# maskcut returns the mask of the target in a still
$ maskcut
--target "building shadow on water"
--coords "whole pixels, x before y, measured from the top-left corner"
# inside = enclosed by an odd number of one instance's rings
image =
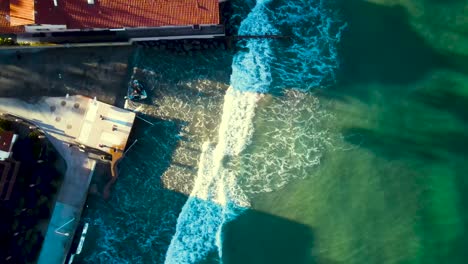
[[[337,76],[338,84],[323,91],[318,92],[319,96],[329,97],[345,101],[349,96],[365,102],[369,102],[369,92],[364,84],[384,84],[393,89],[419,81],[434,70],[439,69],[448,69],[458,71],[463,71],[451,63],[450,58],[435,51],[414,29],[410,22],[407,10],[400,6],[385,6],[359,0],[351,1],[340,0],[339,4],[343,18],[347,23],[347,28],[343,33],[338,52],[341,63]]]
[[[153,177],[160,178],[164,172],[172,162],[172,156],[179,142],[182,138],[179,135],[181,130],[186,124],[186,122],[178,119],[165,120],[153,117],[148,115],[138,114],[134,121],[132,130],[130,134],[124,158],[119,165],[119,171],[127,172],[137,168],[143,170],[147,169],[147,164],[156,165],[157,167],[146,172]],[[110,179],[110,169],[100,176]]]
[[[344,130],[342,135],[356,135],[345,137],[347,142],[369,149],[380,157],[384,157],[390,160],[399,160],[408,158],[430,163],[438,161],[446,161],[450,159],[451,155],[456,155],[459,157],[467,157],[468,153],[465,147],[468,143],[468,135],[463,132],[439,132],[435,131],[433,132],[422,130],[414,129],[405,133],[399,133],[396,131],[378,131],[369,129],[353,127]]]
[[[269,263],[318,263],[319,259],[314,253],[314,234],[311,228],[302,224],[287,219],[253,210],[248,210],[234,220],[228,223],[224,228],[223,259],[223,263],[229,264],[242,263],[246,264]],[[320,263],[332,263],[325,261],[320,261]]]
[[[164,263],[169,246],[176,231],[177,221],[188,196],[179,192],[167,189],[162,185],[161,177],[172,163],[171,157],[179,139],[178,134],[181,123],[176,120],[160,120],[148,117],[149,121],[156,125],[150,126],[140,120],[132,134],[138,141],[121,164],[121,174],[112,193],[111,200],[105,201],[97,195],[90,195],[87,209],[83,217],[90,225],[82,254],[75,257],[75,263]],[[223,263],[269,263],[317,263],[317,258],[313,255],[314,239],[313,229],[304,225],[284,218],[247,208],[242,214],[224,226]],[[204,235],[197,230],[216,230],[217,226],[202,226],[198,223],[209,225],[215,215],[198,213],[203,211],[192,212],[195,217],[185,224],[185,228],[189,231],[184,241],[192,241],[194,235],[198,238]],[[218,251],[214,250],[198,263],[219,263]],[[208,207],[220,212],[222,207],[212,201],[198,200],[201,207]],[[200,220],[204,218],[211,220]]]
[[[388,108],[384,108],[386,112],[378,112],[378,120],[375,127],[361,127],[357,126],[345,128],[342,133],[346,141],[352,144],[367,148],[381,157],[393,160],[409,158],[423,162],[447,162],[454,156],[462,158],[468,157],[468,152],[465,147],[468,143],[468,136],[465,131],[468,126],[468,110],[466,106],[468,102],[468,97],[466,93],[462,93],[464,84],[460,82],[455,82],[447,78],[441,78],[404,94],[400,98],[401,102],[397,104],[391,103],[399,97],[388,99]],[[451,125],[445,126],[444,122]]]
[[[344,121],[347,125],[339,131],[346,142],[371,153],[393,170],[402,165],[415,175],[408,174],[404,177],[417,177],[419,188],[429,188],[421,195],[417,236],[421,238],[420,262],[439,262],[466,263],[465,249],[468,244],[468,214],[465,209],[468,202],[468,179],[466,175],[466,166],[468,139],[467,133],[468,123],[468,95],[466,89],[466,69],[460,68],[458,63],[452,63],[452,58],[437,52],[412,28],[406,10],[399,6],[386,6],[373,4],[366,1],[342,1],[341,5],[348,27],[343,36],[339,52],[342,62],[337,85],[317,92],[318,97],[335,100],[341,108]],[[455,214],[439,216],[433,213],[442,211],[443,204],[434,204],[432,200],[437,199],[432,192],[446,192],[443,186],[435,185],[432,181],[454,186],[453,193],[454,200],[443,200],[455,203]],[[451,239],[441,234],[452,228],[459,231],[453,231]],[[353,120],[348,122],[346,118]]]
[[[101,191],[110,178],[110,170],[108,166],[99,166],[96,175],[94,175],[86,210],[82,218],[84,222],[90,223],[90,225],[83,252],[75,257],[75,263],[120,263],[128,261],[130,263],[162,263],[168,246],[174,232],[178,215],[187,198],[185,195],[164,188],[160,178],[170,165],[172,161],[171,159],[179,140],[178,135],[183,122],[179,120],[164,120],[146,116],[145,119],[154,125],[137,118],[129,140],[129,144],[136,142],[128,151],[125,157],[119,165],[120,176],[111,192],[111,196],[109,200],[102,199]]]
[[[340,54],[343,62],[342,71],[346,81],[358,83],[377,82],[391,84],[404,84],[418,80],[433,69],[448,66],[441,55],[437,54],[429,44],[415,31],[410,23],[407,11],[402,6],[386,6],[374,4],[364,1],[343,1],[344,20],[348,22],[348,27],[343,36],[340,49]]]
[[[88,209],[86,220],[93,222],[92,217],[97,217],[104,220],[104,224],[90,225],[83,252],[75,258],[74,263],[115,263],[119,262],[142,263],[163,263],[167,260],[171,263],[185,263],[186,257],[192,255],[198,255],[196,264],[220,264],[218,249],[214,248],[203,257],[204,251],[211,247],[209,235],[204,232],[216,231],[217,226],[210,225],[213,221],[217,223],[219,219],[213,219],[216,215],[209,214],[196,215],[203,211],[191,212],[198,217],[190,222],[184,222],[185,226],[180,239],[186,246],[186,252],[180,249],[166,259],[166,254],[172,239],[176,231],[176,226],[180,211],[187,197],[177,192],[167,190],[153,191],[153,199],[150,203],[146,203],[141,200],[133,200],[134,205],[130,207],[119,202],[113,202],[103,205],[99,205],[99,213],[96,208]],[[319,263],[330,264],[337,263],[329,260],[319,259],[314,252],[314,231],[309,227],[288,219],[250,209],[246,210],[223,227],[222,263],[233,264],[241,263],[246,264],[281,264],[285,263],[306,264]],[[216,208],[220,206],[210,201],[199,200],[197,208],[206,207]],[[141,190],[139,195],[143,198],[148,196]],[[200,222],[207,226],[199,226]]]
[[[141,82],[145,88],[148,95],[148,99],[136,102],[136,106],[143,105],[155,107],[159,107],[161,101],[165,101],[165,98],[176,98],[176,100],[188,105],[192,105],[199,100],[205,101],[218,100],[215,98],[222,98],[229,85],[230,68],[232,59],[232,53],[223,50],[203,51],[195,51],[189,55],[174,54],[166,50],[158,50],[139,47],[135,53],[137,55],[135,61],[136,73],[131,76]]]
[[[467,151],[462,146],[468,143],[465,131],[454,129],[445,129],[436,126],[435,129],[427,129],[428,123],[437,122],[438,114],[448,114],[463,125],[468,125],[468,111],[465,106],[468,105],[468,97],[464,89],[463,79],[454,80],[445,75],[428,78],[434,71],[441,70],[460,76],[464,76],[460,70],[450,64],[450,60],[432,49],[413,29],[408,20],[408,15],[404,7],[379,5],[363,1],[341,1],[342,12],[349,26],[343,35],[339,53],[343,59],[339,74],[339,83],[335,86],[316,92],[319,97],[334,99],[345,102],[351,99],[366,103],[386,104],[378,114],[376,123],[380,128],[357,127],[347,127],[342,132],[345,139],[350,143],[367,148],[380,155],[389,159],[406,158],[410,157],[430,161],[446,159],[447,153],[463,156],[468,155]],[[377,92],[380,96],[378,100],[374,100]],[[397,111],[402,115],[396,119]],[[406,117],[411,123],[404,121]]]
[[[448,113],[463,123],[468,124],[468,111],[466,107],[468,104],[468,91],[465,92],[463,87],[464,83],[460,82],[461,83],[454,82],[448,78],[446,79],[439,79],[434,83],[435,89],[424,89],[418,90],[411,94],[410,99],[434,110]]]
[[[379,158],[391,162],[396,161],[406,167],[412,168],[417,175],[422,189],[427,188],[432,189],[420,197],[419,224],[422,231],[417,235],[424,237],[422,245],[425,249],[421,256],[421,262],[425,263],[434,261],[443,262],[449,259],[451,263],[466,263],[465,251],[468,244],[468,214],[465,208],[468,203],[468,178],[466,174],[468,154],[468,136],[466,132],[468,127],[468,109],[462,106],[468,105],[468,98],[464,95],[459,93],[451,86],[442,86],[435,89],[422,89],[410,94],[407,98],[403,98],[408,104],[421,106],[424,110],[407,111],[397,118],[398,113],[381,113],[379,124],[374,127],[366,127],[352,126],[342,130],[343,137],[347,142],[369,151]],[[434,205],[433,201],[436,192],[444,192],[444,195],[453,195],[453,200],[449,199]],[[441,206],[450,207],[452,202],[456,213],[442,216],[433,214],[442,210]],[[456,235],[450,239],[440,234],[451,228]],[[443,184],[451,185],[454,189],[445,190]],[[391,112],[402,110],[397,107]]]

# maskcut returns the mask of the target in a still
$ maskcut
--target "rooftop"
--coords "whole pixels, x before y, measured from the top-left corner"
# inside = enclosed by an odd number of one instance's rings
[[[0,32],[3,33],[19,33],[24,31],[24,28],[21,26],[12,26],[10,23],[10,4],[9,0],[0,0]]]
[[[98,149],[109,154],[113,157],[112,165],[123,156],[123,151],[126,146],[136,114],[132,112],[112,106],[84,96],[67,96],[65,97],[45,97],[32,104],[17,99],[7,98],[0,98],[0,110],[28,120],[43,130],[52,144],[66,161],[67,167],[63,182],[61,186],[48,228],[38,261],[39,264],[64,263],[67,254],[71,246],[73,235],[78,225],[82,209],[86,200],[88,188],[96,165],[96,158],[89,157],[90,153],[83,152],[76,147],[77,144],[82,144],[89,148]]]
[[[13,26],[19,26],[23,25],[34,24],[35,22],[34,18],[35,16],[34,10],[35,5],[35,1],[33,0],[9,0],[10,4],[9,8],[10,10],[9,16],[10,24]]]
[[[39,1],[29,0],[0,0],[0,32],[9,33],[15,33],[25,31],[22,25],[33,24],[42,24],[65,25],[70,29],[111,28],[176,26],[200,24],[220,24],[218,0],[123,0],[95,0],[93,4],[88,4],[88,0],[57,0],[58,4],[55,8],[53,0],[43,0]]]

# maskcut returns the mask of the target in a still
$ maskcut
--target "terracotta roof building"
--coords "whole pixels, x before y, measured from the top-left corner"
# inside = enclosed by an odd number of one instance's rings
[[[34,0],[10,0],[9,10],[10,12],[9,17],[9,21],[11,26],[21,26],[35,23],[35,13],[34,15],[35,9],[34,11],[35,4]]]
[[[64,31],[140,28],[153,28],[171,26],[216,25],[220,24],[219,0],[0,0],[0,33],[7,33]]]
[[[8,0],[0,0],[0,32],[3,33],[17,33],[22,32],[24,31],[24,27],[20,26],[14,26],[9,22],[11,21],[10,16],[10,1]]]

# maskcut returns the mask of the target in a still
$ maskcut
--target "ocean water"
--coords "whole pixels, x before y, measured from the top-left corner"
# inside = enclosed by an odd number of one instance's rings
[[[234,13],[231,20],[239,22],[236,29],[240,35],[286,35],[289,39],[250,39],[239,42],[234,50],[215,50],[195,52],[189,56],[153,49],[137,48],[131,62],[148,88],[153,103],[138,107],[155,126],[140,125],[135,133],[139,140],[122,163],[121,174],[109,202],[91,196],[85,219],[91,223],[83,253],[77,260],[82,263],[466,263],[465,250],[468,246],[468,215],[464,209],[468,203],[467,152],[468,105],[467,48],[452,41],[466,41],[467,19],[460,10],[468,8],[464,1],[388,1],[252,0],[232,2]]]

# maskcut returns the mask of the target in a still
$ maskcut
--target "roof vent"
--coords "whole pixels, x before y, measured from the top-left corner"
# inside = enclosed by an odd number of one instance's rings
[[[94,0],[87,0],[88,4],[93,5],[95,4]]]
[[[57,7],[58,5],[58,4],[57,0],[53,0],[54,2],[54,6]]]

